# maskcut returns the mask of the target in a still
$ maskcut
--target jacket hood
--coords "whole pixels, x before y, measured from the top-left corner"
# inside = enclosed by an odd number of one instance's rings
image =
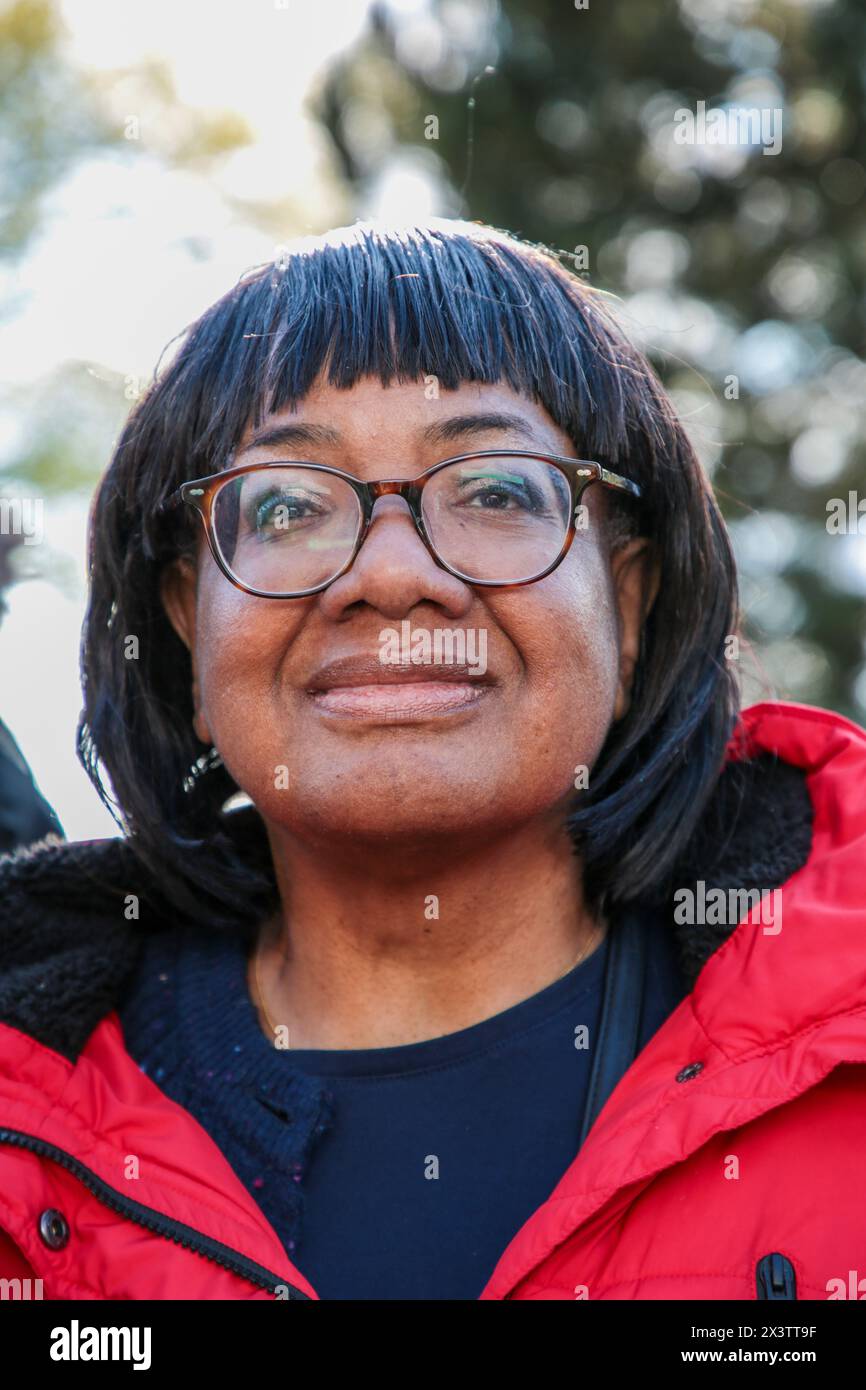
[[[0,859],[0,1020],[75,1062],[98,1022],[113,1009],[135,967],[147,932],[182,927],[185,919],[161,898],[159,885],[137,857],[128,837],[68,842],[52,836]],[[866,747],[866,734],[837,716],[794,704],[766,703],[744,711],[717,787],[684,856],[669,881],[707,895],[713,890],[769,891],[785,883],[807,862],[812,848],[813,801],[809,789],[810,768],[803,748],[805,736],[819,720],[840,746],[861,739],[860,757]],[[679,922],[671,915],[681,965],[690,989],[707,961],[733,932],[735,922]],[[223,814],[233,841],[241,851],[263,834],[260,817],[252,806]],[[138,899],[139,919],[129,921],[125,913],[131,895]]]

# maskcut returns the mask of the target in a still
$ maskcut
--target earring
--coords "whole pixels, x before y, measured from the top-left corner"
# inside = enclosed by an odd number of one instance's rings
[[[216,747],[212,746],[210,750],[199,757],[190,769],[183,783],[184,791],[189,792],[202,777],[212,770],[223,765],[223,761]]]

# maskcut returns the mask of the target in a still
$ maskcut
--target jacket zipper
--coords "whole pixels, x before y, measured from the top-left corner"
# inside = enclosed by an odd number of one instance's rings
[[[787,1258],[776,1251],[762,1257],[758,1262],[756,1268],[757,1300],[797,1300],[796,1276],[793,1263]]]
[[[0,1129],[0,1142],[26,1149],[54,1161],[77,1177],[97,1199],[110,1209],[149,1231],[192,1251],[237,1275],[256,1287],[274,1293],[277,1287],[288,1290],[289,1299],[311,1301],[308,1295],[285,1279],[277,1276],[232,1248],[119,1193],[73,1156],[54,1145],[30,1135],[7,1129]]]

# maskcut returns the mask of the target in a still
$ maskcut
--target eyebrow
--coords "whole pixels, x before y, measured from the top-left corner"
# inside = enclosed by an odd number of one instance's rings
[[[421,437],[429,442],[443,444],[472,434],[496,431],[517,434],[530,441],[539,444],[536,432],[531,423],[518,414],[510,412],[493,412],[491,413],[467,414],[450,417],[426,427],[421,433]]]
[[[531,423],[518,414],[509,412],[490,412],[453,416],[429,425],[419,432],[419,439],[430,443],[444,444],[475,434],[495,431],[517,434],[538,446],[539,442]],[[245,445],[236,452],[235,458],[256,447],[298,444],[329,445],[336,446],[343,442],[343,435],[334,427],[313,423],[296,422],[265,426],[254,432]]]
[[[341,439],[340,433],[332,427],[310,423],[288,424],[266,426],[255,431],[247,442],[235,452],[240,455],[256,447],[301,443],[306,444],[338,444]]]

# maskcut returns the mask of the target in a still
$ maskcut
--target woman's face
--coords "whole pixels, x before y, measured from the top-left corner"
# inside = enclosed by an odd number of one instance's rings
[[[649,579],[644,542],[632,542],[609,555],[602,522],[606,508],[617,505],[615,493],[594,484],[583,495],[589,518],[560,567],[541,581],[509,590],[474,588],[442,570],[426,549],[401,498],[379,499],[369,533],[350,570],[317,596],[293,600],[255,598],[235,588],[217,568],[202,538],[196,572],[180,561],[166,573],[162,594],[170,618],[192,653],[196,733],[217,748],[229,772],[269,824],[314,843],[345,841],[406,845],[443,836],[481,840],[566,808],[574,794],[576,768],[592,769],[613,720],[625,714]],[[369,378],[344,391],[320,380],[293,412],[284,410],[263,422],[328,426],[340,442],[253,446],[248,428],[234,461],[306,459],[332,465],[363,479],[414,477],[444,457],[487,448],[531,449],[576,457],[572,443],[541,406],[502,385],[466,384],[428,400],[423,382],[388,386]],[[464,631],[486,671],[468,679],[445,664],[416,667],[433,684],[376,685],[396,674],[380,661],[383,629],[400,629],[408,620],[411,632]],[[494,427],[479,417],[507,413],[516,420]]]

